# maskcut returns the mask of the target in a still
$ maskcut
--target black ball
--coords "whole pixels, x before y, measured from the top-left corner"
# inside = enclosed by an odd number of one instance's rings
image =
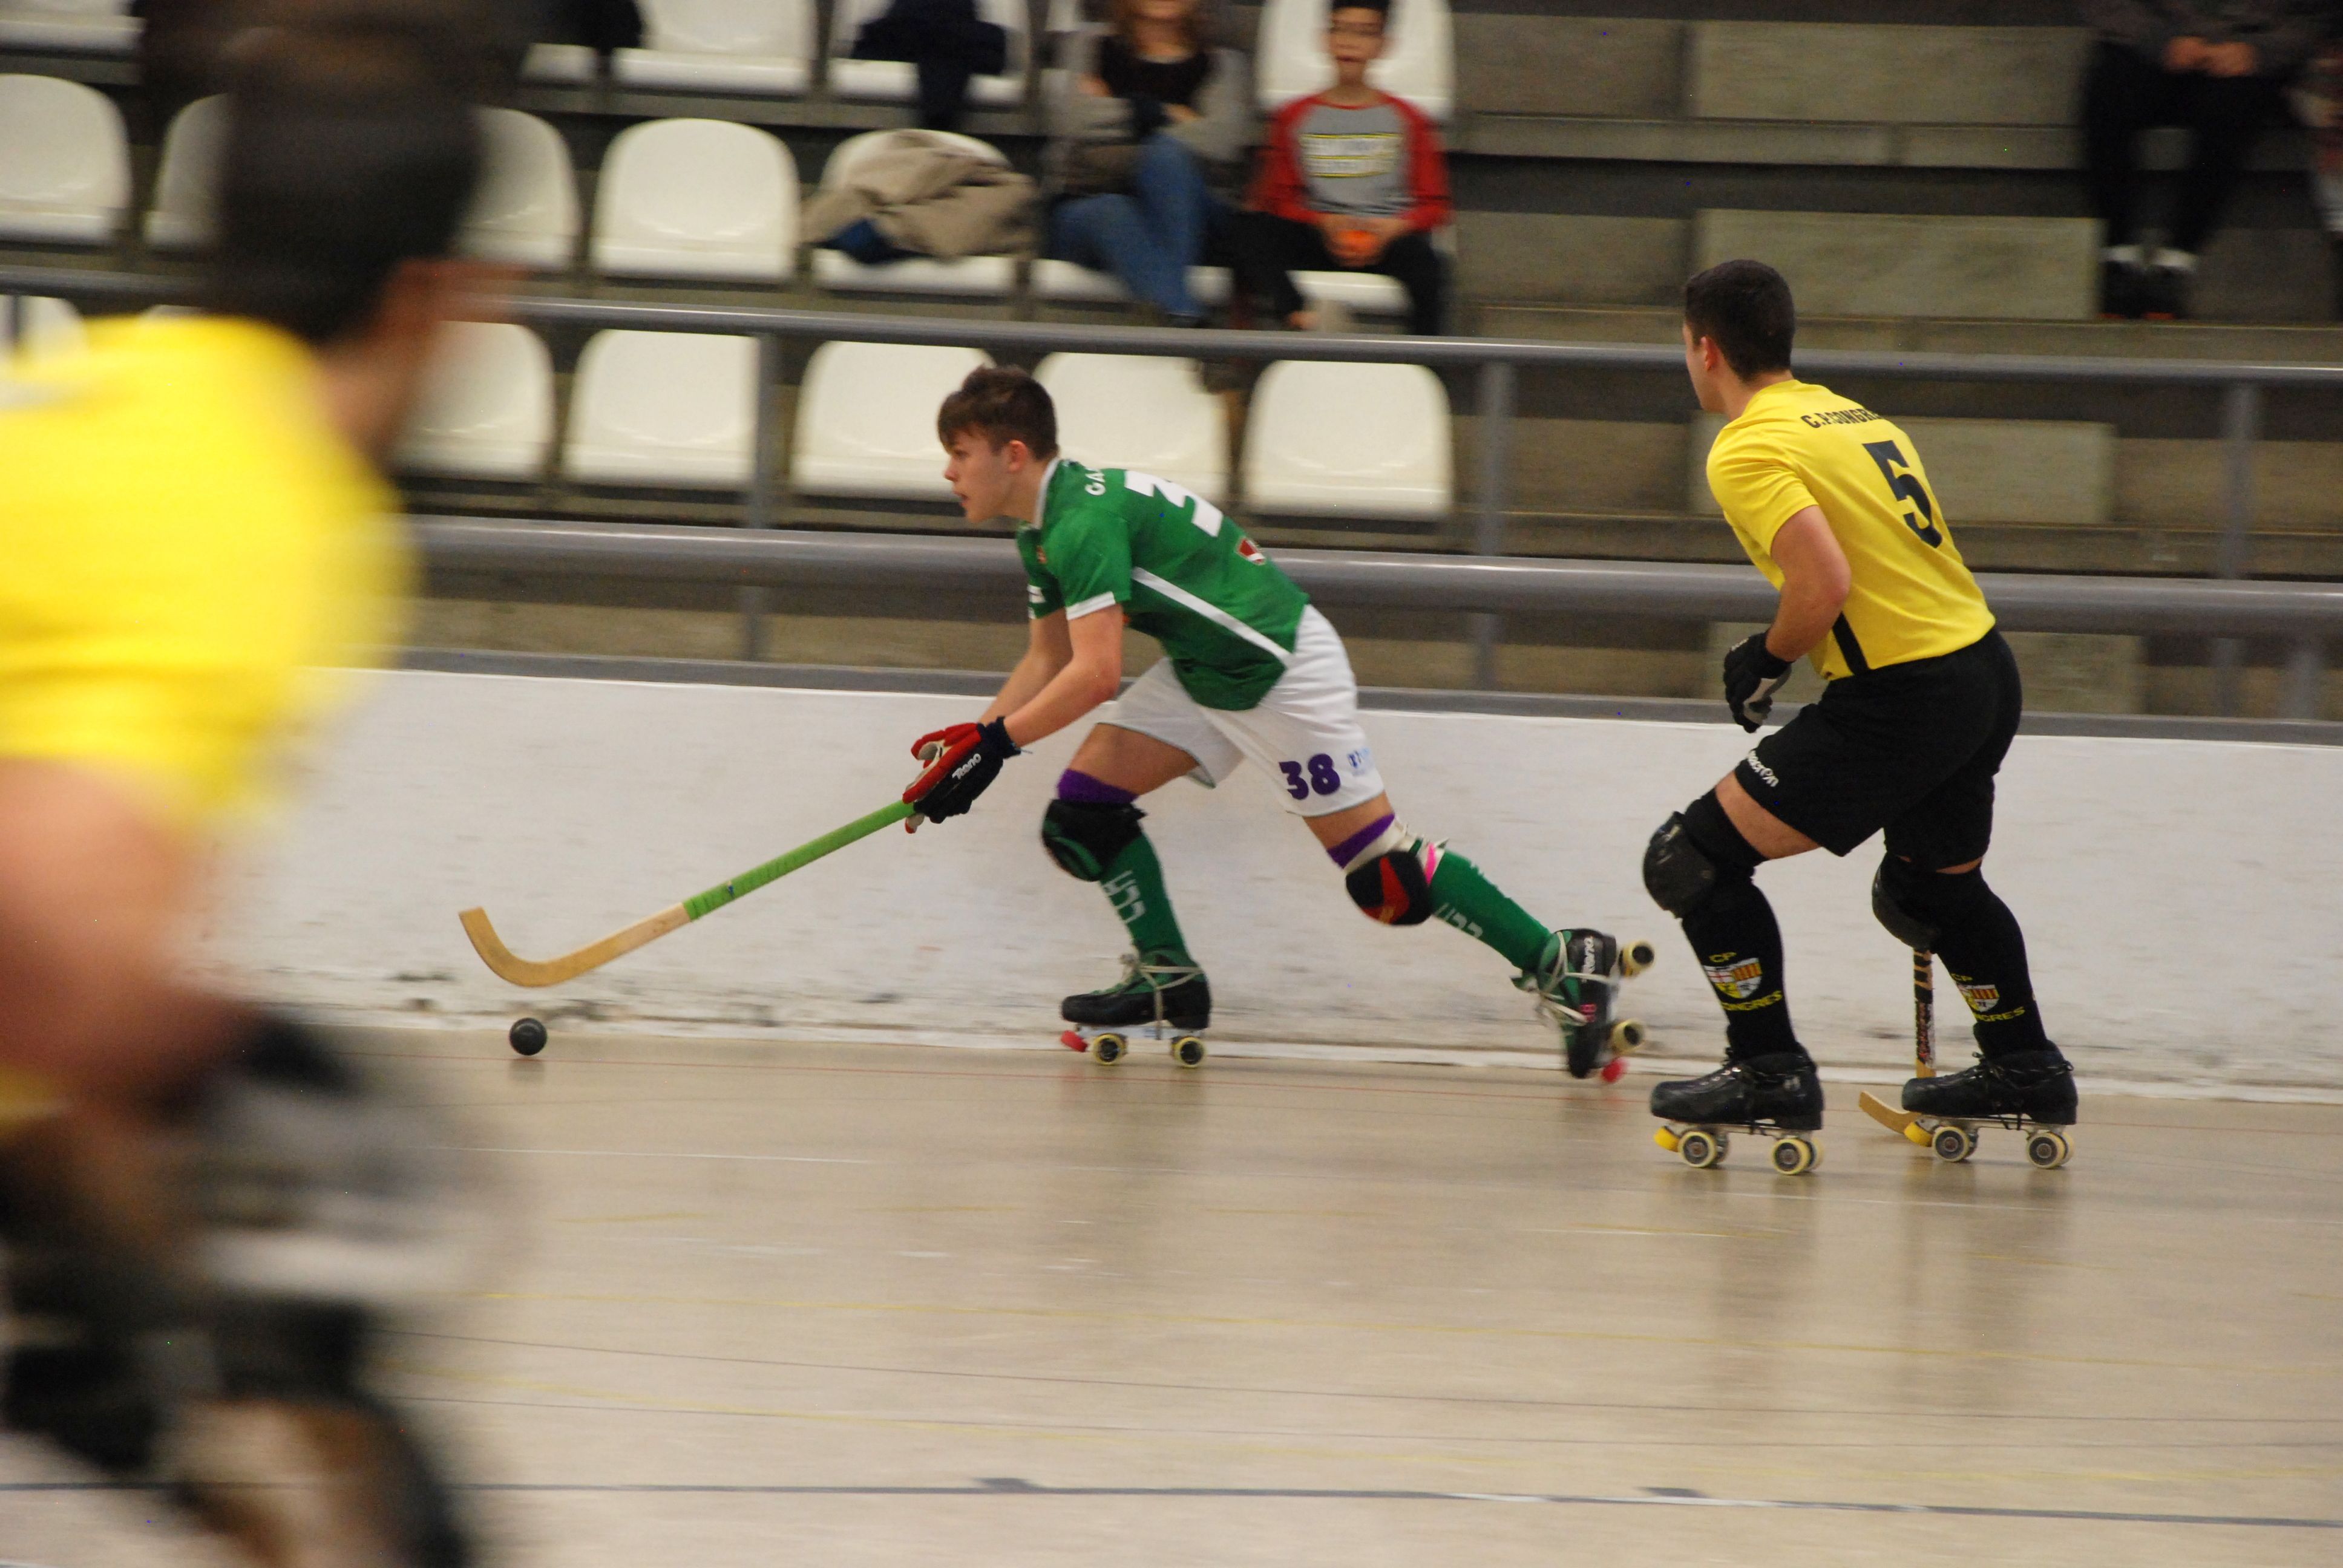
[[[508,1041],[515,1050],[523,1056],[534,1056],[543,1050],[549,1038],[545,1023],[533,1017],[524,1017],[513,1023],[508,1031]]]

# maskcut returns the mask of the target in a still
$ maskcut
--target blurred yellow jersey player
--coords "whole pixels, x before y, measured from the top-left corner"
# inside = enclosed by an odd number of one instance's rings
[[[280,327],[250,319],[205,317],[102,323],[85,353],[46,361],[0,384],[0,757],[80,764],[115,776],[176,826],[196,830],[258,797],[284,743],[327,703],[335,668],[374,655],[395,640],[408,570],[391,518],[397,500],[320,404],[320,369],[309,347]]]
[[[1770,551],[1780,528],[1808,508],[1818,508],[1849,567],[1850,588],[1829,637],[1811,655],[1826,679],[1953,652],[1975,643],[1995,626],[1994,618],[1958,550],[1914,441],[1893,422],[1820,386],[1792,378],[1762,386],[1718,435],[1707,460],[1707,481],[1752,563],[1778,588],[1785,576]]]
[[[204,904],[207,839],[266,789],[283,749],[326,707],[339,668],[393,641],[408,571],[377,464],[398,437],[436,331],[480,279],[448,253],[478,178],[478,34],[442,0],[309,0],[233,48],[202,317],[103,326],[85,352],[0,375],[0,1237],[8,1316],[39,1330],[1,1334],[0,1422],[119,1474],[152,1478],[254,1563],[466,1568],[466,1536],[419,1444],[364,1381],[385,1282],[421,1279],[435,1225],[456,1215],[434,1183],[447,1161],[368,1071],[294,1016],[193,984],[177,961],[192,912]]]

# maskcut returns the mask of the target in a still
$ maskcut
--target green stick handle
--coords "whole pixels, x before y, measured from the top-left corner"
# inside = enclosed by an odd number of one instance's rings
[[[696,920],[715,910],[851,843],[910,817],[915,809],[911,804],[899,800],[837,829],[684,901],[682,907],[690,920]]]

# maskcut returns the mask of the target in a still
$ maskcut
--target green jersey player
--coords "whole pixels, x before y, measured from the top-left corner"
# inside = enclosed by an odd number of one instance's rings
[[[1612,1061],[1617,982],[1639,962],[1603,931],[1548,928],[1501,892],[1465,858],[1409,831],[1396,818],[1357,716],[1357,689],[1341,638],[1307,597],[1213,506],[1170,482],[1131,470],[1091,468],[1059,457],[1055,412],[1048,393],[1021,369],[975,370],[940,408],[938,432],[951,458],[945,475],[971,521],[1013,517],[1029,583],[1030,648],[980,719],[925,737],[913,748],[931,766],[906,795],[930,821],[963,814],[1011,756],[1111,703],[1065,771],[1041,826],[1042,843],[1060,868],[1101,887],[1136,950],[1120,983],[1065,1000],[1064,1019],[1091,1030],[1153,1024],[1192,1034],[1210,1021],[1210,989],[1182,933],[1135,799],[1184,776],[1214,785],[1248,760],[1271,776],[1342,873],[1353,899],[1373,920],[1399,926],[1437,920],[1477,938],[1503,957],[1560,1028],[1569,1070],[1582,1078]],[[1167,656],[1120,697],[1126,626],[1156,638]]]

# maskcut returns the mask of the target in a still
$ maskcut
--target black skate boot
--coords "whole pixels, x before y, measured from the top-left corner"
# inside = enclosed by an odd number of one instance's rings
[[[1638,940],[1624,945],[1602,930],[1557,929],[1537,970],[1522,971],[1513,981],[1517,989],[1535,994],[1539,1011],[1559,1028],[1565,1068],[1579,1080],[1600,1072],[1604,1082],[1615,1081],[1624,1070],[1624,1057],[1644,1044],[1646,1033],[1639,1020],[1615,1019],[1619,994],[1624,979],[1638,974],[1654,960],[1655,951],[1649,941]]]
[[[2053,1047],[2045,1050],[2018,1051],[1979,1060],[1978,1066],[1950,1075],[1909,1080],[1903,1090],[1902,1105],[1916,1118],[1905,1132],[1908,1139],[1930,1146],[1941,1160],[1956,1164],[1968,1159],[1977,1147],[1976,1125],[1988,1122],[2027,1133],[2027,1158],[2045,1170],[2063,1165],[2072,1151],[2063,1131],[2077,1121],[2077,1099],[2069,1062]]]
[[[1087,1050],[1101,1064],[1112,1064],[1127,1054],[1132,1033],[1170,1040],[1172,1055],[1182,1067],[1200,1066],[1207,1052],[1201,1034],[1209,1025],[1212,1003],[1208,980],[1202,970],[1180,954],[1125,954],[1122,980],[1102,990],[1068,996],[1061,1004],[1061,1016],[1071,1027],[1061,1035],[1061,1042],[1075,1050]]]
[[[1823,1125],[1824,1098],[1813,1060],[1802,1050],[1738,1060],[1729,1057],[1718,1070],[1696,1079],[1664,1082],[1654,1087],[1650,1102],[1653,1114],[1673,1123],[1655,1133],[1655,1141],[1698,1169],[1720,1163],[1727,1149],[1726,1129],[1744,1129],[1775,1138],[1771,1161],[1782,1174],[1799,1174],[1819,1163],[1819,1150],[1807,1135]]]

